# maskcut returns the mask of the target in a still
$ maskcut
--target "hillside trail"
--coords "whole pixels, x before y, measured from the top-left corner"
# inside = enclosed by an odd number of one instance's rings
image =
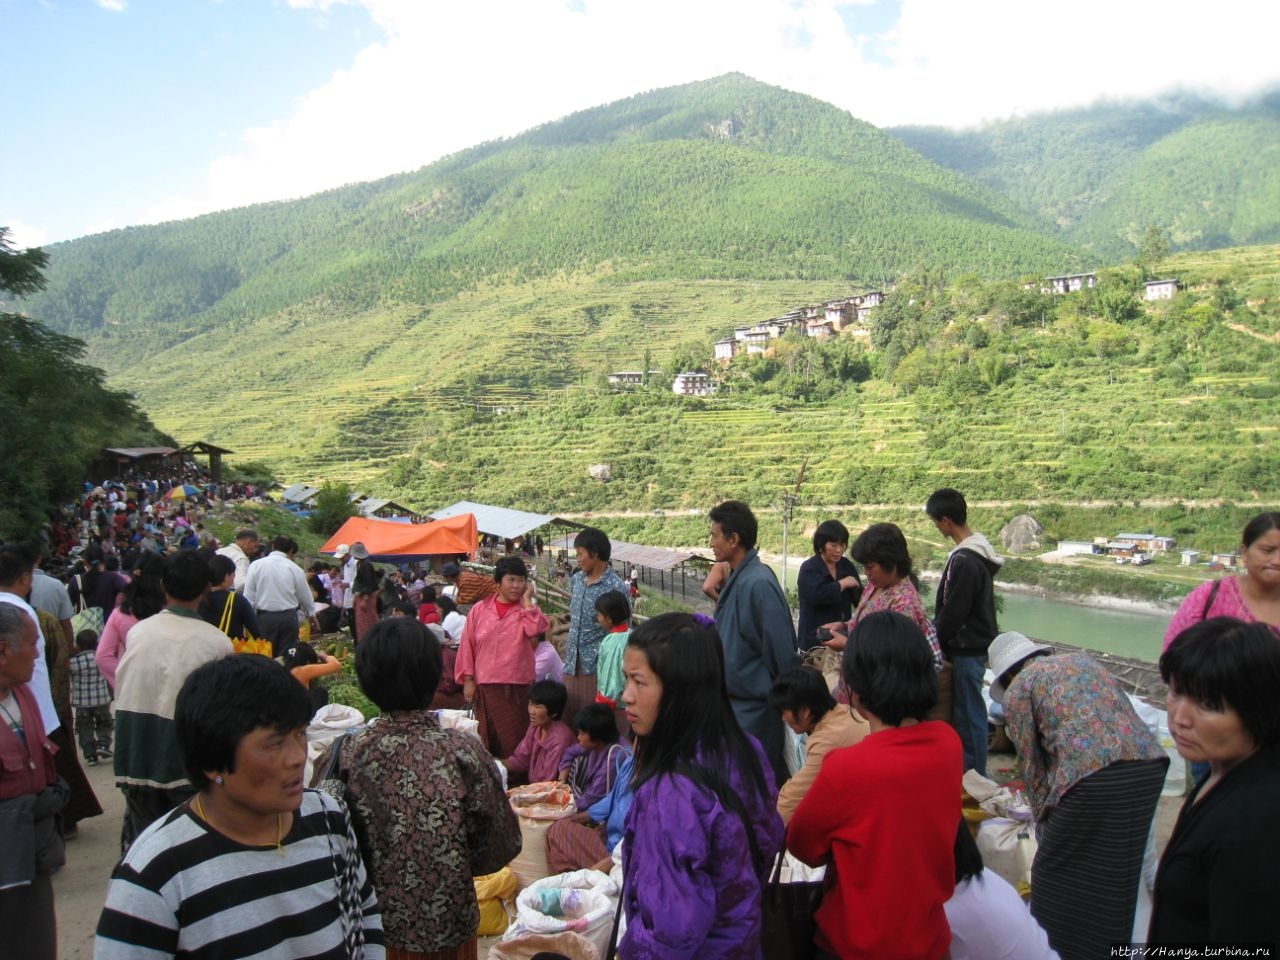
[[[1095,509],[1124,505],[1153,509],[1181,506],[1191,508],[1212,508],[1227,505],[1251,508],[1262,508],[1269,505],[1269,501],[1255,500],[1245,501],[1223,498],[1207,499],[1156,499],[1070,501],[1047,499],[974,500],[968,502],[969,508],[996,509],[1018,507],[1062,506]],[[707,512],[701,508],[682,509],[630,510],[604,510],[556,513],[560,517],[566,519],[618,518],[645,518],[659,516],[699,516]],[[902,510],[923,509],[923,503],[871,503],[867,504],[805,504],[805,510],[835,511]],[[776,514],[782,509],[776,505],[752,506],[753,513]]]

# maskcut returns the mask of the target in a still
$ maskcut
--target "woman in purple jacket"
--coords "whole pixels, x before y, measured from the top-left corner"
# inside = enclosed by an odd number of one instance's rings
[[[762,747],[744,733],[733,715],[725,685],[722,646],[714,622],[706,616],[670,613],[651,618],[632,632],[623,659],[626,686],[621,697],[637,741],[632,785],[634,797],[623,835],[624,907],[628,925],[618,947],[622,959],[737,958],[752,960],[761,956],[760,892],[783,839],[783,825],[775,808],[776,786]]]

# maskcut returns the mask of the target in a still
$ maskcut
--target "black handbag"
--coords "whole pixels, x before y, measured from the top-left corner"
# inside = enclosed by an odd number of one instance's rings
[[[765,960],[812,960],[818,952],[814,939],[817,930],[815,914],[822,901],[824,881],[781,882],[781,866],[784,855],[779,853],[769,880],[764,887],[762,899],[762,929],[761,946]]]

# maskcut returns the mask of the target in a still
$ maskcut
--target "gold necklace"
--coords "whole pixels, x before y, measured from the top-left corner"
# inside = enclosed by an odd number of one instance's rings
[[[286,852],[283,847],[282,842],[283,833],[282,822],[282,814],[276,813],[276,822],[277,834],[275,844],[276,851],[282,857],[286,856]],[[193,802],[195,809],[201,820],[205,822],[208,826],[213,827],[205,811],[202,802],[201,795],[197,794],[194,798]]]

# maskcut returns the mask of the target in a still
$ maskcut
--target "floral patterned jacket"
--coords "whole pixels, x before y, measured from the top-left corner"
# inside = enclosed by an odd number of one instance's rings
[[[1030,801],[1038,821],[1044,818],[1068,790],[1085,777],[1115,762],[1164,759],[1165,755],[1155,736],[1137,714],[1115,678],[1089,655],[1084,652],[1037,657],[1026,664],[1009,684],[1003,699],[1007,734],[1016,747]]]
[[[475,736],[441,728],[433,712],[423,710],[387,712],[366,730],[342,742],[337,775],[347,784],[347,801],[361,850],[379,898],[387,945],[415,952],[437,952],[463,944],[476,934],[480,918],[472,877],[496,872],[521,851],[521,835],[517,820],[503,791],[495,763]],[[326,769],[327,758],[318,760],[316,769]]]

